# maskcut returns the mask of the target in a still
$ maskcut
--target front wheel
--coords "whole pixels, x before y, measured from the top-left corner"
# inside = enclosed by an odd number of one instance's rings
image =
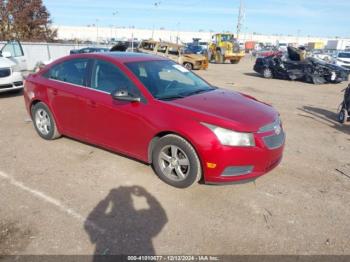
[[[345,109],[343,109],[339,112],[338,117],[338,121],[343,124],[346,122],[349,116],[348,115],[348,111]]]
[[[218,50],[216,51],[215,62],[219,64],[223,64],[225,62],[224,55],[220,52],[222,51]]]
[[[192,70],[193,69],[193,65],[191,63],[187,62],[185,64],[184,62],[184,67],[189,70]]]
[[[152,153],[152,161],[154,169],[159,178],[169,185],[179,188],[187,188],[199,181],[202,174],[200,161],[196,152],[190,143],[181,137],[176,135],[168,135],[159,139]]]
[[[49,109],[44,103],[41,102],[36,104],[32,107],[32,117],[34,125],[35,128],[38,134],[43,138],[47,140],[53,140],[61,136],[57,129],[56,123]]]

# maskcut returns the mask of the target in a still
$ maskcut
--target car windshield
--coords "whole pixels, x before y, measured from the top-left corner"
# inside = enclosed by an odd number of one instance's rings
[[[225,42],[230,41],[234,40],[233,39],[233,35],[227,34],[228,35],[225,34],[221,36],[221,41]]]
[[[209,92],[215,89],[199,77],[182,66],[171,61],[163,60],[165,61],[152,61],[134,62],[126,63],[126,65],[143,84],[156,99],[163,100],[170,100],[182,98],[200,93]]]
[[[339,53],[338,57],[341,58],[350,58],[350,53]]]

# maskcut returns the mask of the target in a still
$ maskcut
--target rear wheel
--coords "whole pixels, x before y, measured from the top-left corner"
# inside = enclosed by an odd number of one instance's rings
[[[238,64],[239,62],[239,60],[230,60],[231,64]]]
[[[38,134],[43,138],[47,140],[53,140],[60,137],[61,136],[57,129],[56,123],[50,111],[46,105],[42,102],[35,104],[32,108],[32,117],[34,126]]]
[[[338,117],[338,121],[343,124],[346,122],[349,116],[348,115],[348,111],[345,109],[343,109],[339,112]]]
[[[199,181],[202,173],[200,161],[196,152],[190,143],[181,137],[176,135],[168,135],[159,139],[152,153],[152,161],[154,169],[159,178],[168,184],[178,188],[187,188]]]
[[[269,79],[273,78],[273,76],[272,72],[270,68],[265,68],[263,71],[263,77],[267,79]]]

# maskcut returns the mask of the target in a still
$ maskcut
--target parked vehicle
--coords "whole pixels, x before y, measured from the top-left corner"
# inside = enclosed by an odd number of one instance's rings
[[[117,41],[114,46],[110,49],[110,51],[115,52],[115,51],[124,52],[137,52],[137,47],[139,46],[140,42],[136,41]]]
[[[199,46],[201,47],[203,51],[207,51],[208,47],[208,42],[203,41],[202,42],[200,38],[193,38],[193,41],[191,43],[187,43],[188,46],[192,45],[193,46]]]
[[[282,52],[286,52],[288,47],[288,44],[286,43],[278,43],[278,50]]]
[[[136,53],[94,53],[66,57],[56,61],[37,73],[29,76],[25,84],[24,98],[27,111],[32,118],[35,129],[42,138],[49,140],[57,138],[63,135],[103,147],[153,165],[156,174],[165,182],[175,187],[184,188],[192,185],[201,179],[207,183],[220,183],[255,178],[264,174],[278,165],[282,158],[285,136],[278,113],[274,108],[247,95],[214,87],[181,65],[162,57]]]
[[[324,42],[309,42],[307,45],[308,49],[313,50],[321,50],[325,48],[325,46]]]
[[[311,56],[315,58],[317,58],[321,60],[324,60],[325,62],[329,62],[329,63],[333,61],[334,60],[333,55],[331,52],[323,50],[314,50],[310,53],[310,57]]]
[[[338,121],[343,124],[347,122],[349,118],[350,112],[350,83],[347,88],[343,90],[344,94],[344,98],[342,104],[341,102],[340,109],[338,115]]]
[[[10,40],[12,41],[8,41],[2,48],[1,51],[3,54],[7,54],[7,58],[16,64],[16,71],[24,72],[28,70],[27,62],[27,58],[23,50],[22,46],[20,42],[16,40]]]
[[[85,47],[87,48],[78,49],[74,49],[70,51],[70,54],[76,54],[87,53],[104,52],[109,52],[109,49],[108,48],[92,47]]]
[[[233,34],[226,33],[224,34],[216,34],[212,36],[212,40],[208,48],[208,57],[210,62],[221,63],[225,63],[226,60],[228,60],[233,64],[238,64],[241,59],[245,56],[245,51],[240,49],[239,42],[235,39]]]
[[[143,40],[138,47],[138,51],[145,53],[154,54],[168,58],[176,62],[185,67],[189,70],[193,70],[194,69],[199,70],[203,69],[204,70],[208,68],[208,62],[207,57],[200,54],[194,54],[191,52],[185,52],[185,46],[166,42],[159,42],[151,40]]]
[[[198,45],[188,44],[184,49],[184,53],[189,54],[199,54],[207,56],[207,50],[202,48],[202,46]]]
[[[350,49],[350,41],[348,40],[328,40],[326,47],[326,49],[331,50],[343,50]]]
[[[349,69],[350,69],[350,52],[337,52],[339,53],[335,54],[334,63],[335,64],[342,67]]]
[[[289,47],[288,49],[289,53],[281,57],[282,56],[271,56],[263,58],[258,58],[254,66],[254,70],[265,78],[276,78],[294,80],[300,80],[315,84],[332,83],[339,83],[343,81],[348,81],[349,71],[341,67],[312,57],[308,57],[304,60],[300,62],[300,57],[295,48]]]
[[[17,62],[11,61],[15,59],[13,58],[11,53],[7,51],[1,51],[0,54],[0,93],[8,92],[21,91],[23,88],[23,78],[19,65],[15,63]]]
[[[244,47],[246,52],[248,53],[253,50],[255,49],[256,43],[255,41],[247,41],[246,43],[245,41]]]

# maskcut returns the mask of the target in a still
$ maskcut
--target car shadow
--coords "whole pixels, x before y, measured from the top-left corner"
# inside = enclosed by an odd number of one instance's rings
[[[0,99],[5,98],[10,98],[14,97],[23,96],[23,90],[19,90],[21,91],[9,91],[5,93],[0,93]]]
[[[123,186],[111,190],[107,196],[102,200],[98,204],[91,212],[85,220],[84,227],[90,239],[91,243],[95,244],[95,249],[93,261],[114,261],[112,255],[125,255],[129,254],[136,255],[155,255],[155,251],[151,240],[160,233],[162,229],[168,221],[166,213],[157,199],[140,186]],[[109,256],[111,260],[107,260]]]
[[[246,73],[242,73],[247,76],[251,76],[256,77],[263,78],[260,74],[253,72],[250,72]]]
[[[301,116],[310,118],[317,121],[325,124],[337,130],[346,134],[350,134],[350,126],[340,124],[337,120],[337,113],[321,108],[314,107],[310,106],[303,106],[303,108],[299,108],[298,110],[299,110],[310,115],[311,116],[300,114],[299,115]]]

